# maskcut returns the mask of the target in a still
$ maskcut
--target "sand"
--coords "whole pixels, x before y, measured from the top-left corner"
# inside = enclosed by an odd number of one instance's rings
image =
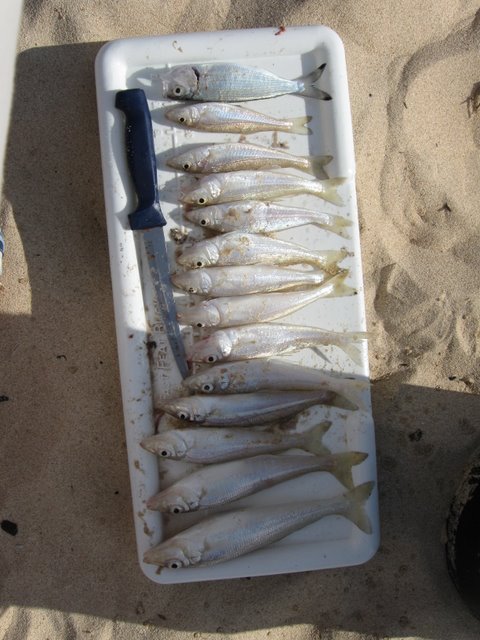
[[[480,425],[477,346],[480,307],[478,285],[480,232],[478,222],[480,115],[467,100],[479,78],[480,13],[474,1],[405,2],[308,0],[275,2],[242,0],[116,2],[32,1],[26,1],[19,39],[13,108],[6,155],[1,216],[8,245],[1,285],[0,519],[18,524],[16,537],[0,530],[0,637],[10,640],[181,638],[361,639],[404,638],[476,640],[480,625],[463,606],[446,572],[442,527],[455,484],[471,451],[477,446]],[[103,42],[120,37],[198,30],[324,23],[340,33],[346,48],[358,170],[357,181],[361,225],[381,503],[382,543],[378,554],[365,566],[332,571],[162,588],[145,580],[137,565],[123,428],[104,213],[93,70],[94,58]]]

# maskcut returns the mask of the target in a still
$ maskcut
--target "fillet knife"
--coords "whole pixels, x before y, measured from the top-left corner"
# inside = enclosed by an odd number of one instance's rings
[[[162,212],[159,199],[156,161],[151,117],[144,91],[140,89],[128,89],[116,93],[115,106],[126,115],[126,146],[127,160],[137,199],[137,209],[128,215],[131,230],[142,233],[149,269],[156,294],[166,334],[177,366],[183,378],[189,375],[183,340],[176,317],[176,309],[171,285],[168,259],[163,227],[167,224]]]

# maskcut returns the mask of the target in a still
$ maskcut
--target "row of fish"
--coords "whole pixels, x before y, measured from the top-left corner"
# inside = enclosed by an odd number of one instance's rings
[[[166,162],[174,169],[206,175],[179,199],[188,206],[185,216],[199,226],[219,234],[185,247],[177,259],[185,270],[172,275],[173,285],[187,293],[203,297],[178,306],[179,323],[209,332],[195,341],[188,357],[201,368],[183,381],[185,395],[162,403],[162,411],[189,426],[162,431],[142,441],[142,447],[162,458],[204,465],[149,498],[147,508],[173,514],[228,507],[228,511],[211,515],[146,552],[144,561],[171,569],[217,564],[270,544],[327,515],[343,515],[368,534],[372,528],[364,507],[373,489],[373,482],[354,487],[352,468],[362,463],[368,455],[358,451],[331,453],[321,441],[330,424],[326,421],[302,431],[295,422],[301,412],[320,403],[352,411],[362,407],[364,386],[353,377],[332,375],[272,358],[308,348],[336,345],[358,363],[360,354],[353,343],[366,337],[363,333],[342,333],[273,322],[323,298],[353,295],[356,291],[345,282],[349,272],[338,265],[349,253],[344,250],[315,251],[265,234],[311,223],[346,238],[351,222],[342,216],[277,204],[271,200],[298,194],[311,194],[336,204],[343,204],[337,190],[345,179],[308,179],[274,170],[290,168],[323,178],[331,156],[300,157],[281,151],[242,142],[204,145],[185,150]],[[180,125],[204,131],[246,134],[264,130],[309,134],[309,117],[280,120],[228,103],[292,94],[329,100],[331,96],[315,86],[326,66],[292,82],[255,68],[228,64],[198,65],[176,67],[162,77],[166,97],[203,103],[168,109],[166,118]],[[237,500],[286,481],[314,472],[330,472],[346,489],[336,498],[241,509],[229,506]]]
[[[366,482],[348,492],[337,497],[322,500],[302,502],[298,501],[287,504],[238,509],[213,515],[181,532],[147,551],[144,555],[145,562],[172,569],[213,565],[236,558],[278,541],[298,530],[329,515],[339,515],[348,518],[361,530],[368,534],[372,532],[371,524],[365,509],[365,504],[370,496],[374,486],[374,482]]]
[[[296,292],[282,292],[221,297],[202,301],[196,304],[187,306],[177,314],[181,324],[192,325],[199,328],[208,327],[224,327],[261,322],[266,322],[281,318],[321,298],[336,297],[353,294],[355,290],[343,283],[349,272],[344,271],[329,279],[319,286],[309,290]]]
[[[146,507],[163,512],[177,514],[222,507],[230,509],[224,513],[211,515],[146,552],[144,561],[172,569],[197,566],[207,566],[233,558],[278,540],[312,522],[329,515],[343,515],[366,533],[371,533],[371,524],[364,507],[373,489],[374,483],[368,482],[354,488],[352,467],[362,463],[367,456],[361,452],[351,452],[332,454],[322,445],[321,439],[330,423],[323,423],[304,433],[294,431],[274,429],[213,428],[175,429],[147,438],[141,445],[165,459],[181,460],[205,466],[174,483],[148,500]],[[334,498],[283,504],[258,508],[230,508],[231,503],[261,490],[306,474],[320,471],[330,473],[349,490]],[[291,449],[302,449],[314,455],[289,453],[281,456],[277,453]],[[228,539],[234,531],[236,544],[230,547]],[[275,537],[269,537],[274,527]]]

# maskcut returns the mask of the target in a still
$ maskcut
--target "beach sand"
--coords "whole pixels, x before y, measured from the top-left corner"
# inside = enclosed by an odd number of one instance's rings
[[[478,341],[480,310],[478,290],[480,227],[478,222],[480,115],[468,99],[480,76],[480,15],[477,2],[304,1],[196,0],[85,3],[72,1],[26,1],[19,39],[14,96],[5,167],[1,214],[8,247],[1,284],[0,518],[18,524],[16,537],[0,530],[0,637],[10,640],[193,638],[378,640],[382,638],[478,639],[480,624],[464,607],[449,579],[444,559],[443,523],[456,483],[469,456],[477,445],[480,422]],[[93,62],[103,42],[123,37],[221,29],[326,24],[339,33],[346,49],[356,151],[357,180],[378,457],[382,546],[367,565],[339,570],[170,587],[151,584],[140,572],[136,557],[117,360],[98,137]]]

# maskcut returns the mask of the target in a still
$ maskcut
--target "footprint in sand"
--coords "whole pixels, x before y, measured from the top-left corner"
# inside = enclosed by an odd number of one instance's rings
[[[418,355],[433,348],[446,347],[450,342],[455,325],[455,317],[451,303],[445,293],[432,300],[420,289],[406,271],[397,264],[391,264],[381,270],[380,280],[374,302],[375,309],[384,326],[386,332],[392,336],[398,345],[403,347],[407,344],[413,355]]]
[[[471,195],[477,193],[480,180],[480,111],[468,110],[465,101],[478,81],[478,44],[480,37],[480,9],[469,21],[456,24],[446,36],[421,47],[410,58],[398,57],[388,68],[389,100],[387,105],[388,125],[386,151],[381,174],[381,201],[385,232],[382,238],[382,255],[390,257],[391,264],[384,266],[377,275],[379,283],[374,305],[385,330],[398,347],[408,345],[419,355],[430,350],[435,358],[447,353],[459,363],[475,356],[480,303],[469,312],[467,302],[478,298],[477,274],[479,269],[478,199]],[[409,266],[407,272],[400,264]]]
[[[477,190],[479,176],[478,147],[480,143],[480,113],[469,115],[464,103],[478,77],[478,43],[480,35],[480,10],[471,22],[458,24],[445,38],[428,44],[417,51],[409,59],[399,58],[389,68],[390,97],[387,107],[389,122],[386,154],[382,172],[382,202],[386,217],[412,242],[427,247],[443,241],[446,236],[455,241],[473,215],[471,192]],[[448,91],[440,90],[447,85]]]
[[[467,108],[468,115],[471,120],[472,138],[477,148],[480,148],[480,82],[476,82],[473,86],[469,95],[465,101]]]

